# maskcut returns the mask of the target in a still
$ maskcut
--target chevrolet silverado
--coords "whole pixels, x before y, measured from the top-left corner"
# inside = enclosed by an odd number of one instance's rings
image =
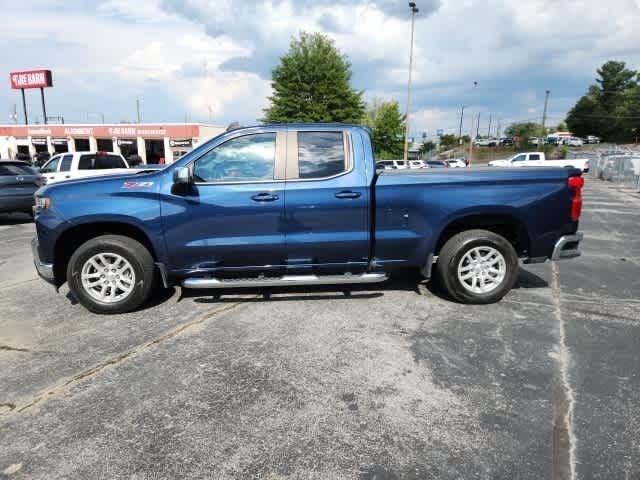
[[[390,273],[404,267],[418,268],[426,279],[436,275],[451,298],[464,303],[488,303],[500,300],[517,281],[520,260],[532,263],[576,257],[582,237],[578,230],[583,180],[580,170],[559,168],[483,169],[424,169],[377,171],[369,130],[361,126],[333,124],[262,125],[232,130],[210,140],[161,171],[68,181],[42,187],[36,194],[36,236],[31,244],[38,273],[57,288],[67,281],[72,294],[89,310],[100,313],[123,313],[143,306],[155,287],[179,284],[186,288],[201,289],[297,285],[374,283],[384,281]]]

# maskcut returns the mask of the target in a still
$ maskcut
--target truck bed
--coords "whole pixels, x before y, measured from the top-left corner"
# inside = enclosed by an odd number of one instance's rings
[[[519,225],[522,231],[520,257],[533,259],[549,256],[559,235],[575,233],[578,224],[569,219],[571,198],[567,183],[568,176],[580,174],[574,169],[534,167],[513,169],[488,168],[440,169],[382,171],[375,179],[375,210],[374,225],[376,261],[382,264],[417,264],[431,252],[438,254],[438,241],[443,231],[458,222],[485,224],[489,221]]]

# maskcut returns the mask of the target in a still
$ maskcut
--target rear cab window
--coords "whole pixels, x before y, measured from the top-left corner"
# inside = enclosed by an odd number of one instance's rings
[[[117,155],[109,154],[84,154],[79,157],[78,170],[89,170],[108,169],[127,168],[127,166],[122,158]]]
[[[540,155],[538,154],[532,154],[529,156],[529,160],[540,160]]]
[[[345,150],[345,137],[342,131],[297,131],[298,151],[298,159],[299,179],[317,179],[326,178],[338,175],[348,170],[347,157]]]

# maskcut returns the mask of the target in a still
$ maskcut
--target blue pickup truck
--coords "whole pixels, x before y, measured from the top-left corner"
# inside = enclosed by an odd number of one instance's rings
[[[31,244],[38,273],[57,288],[66,281],[73,295],[89,310],[100,313],[123,313],[143,306],[154,289],[179,284],[187,288],[200,289],[298,285],[371,283],[384,281],[392,271],[407,267],[418,268],[426,279],[436,275],[451,298],[464,303],[491,303],[499,300],[512,288],[518,276],[519,261],[532,262],[576,257],[582,237],[578,230],[583,180],[580,170],[560,168],[482,169],[433,169],[377,172],[369,131],[362,126],[329,124],[258,125],[229,131],[209,141],[160,171],[67,181],[39,189],[36,194],[36,236]]]

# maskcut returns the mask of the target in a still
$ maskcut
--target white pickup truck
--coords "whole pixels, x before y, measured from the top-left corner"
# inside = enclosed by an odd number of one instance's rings
[[[572,158],[557,160],[546,160],[544,152],[527,152],[514,155],[510,159],[489,161],[488,165],[494,167],[523,167],[536,166],[574,168],[581,169],[584,173],[589,171],[589,158]]]
[[[40,168],[40,172],[46,179],[47,184],[55,183],[66,180],[97,176],[110,175],[122,173],[130,173],[129,166],[123,157],[119,154],[111,152],[71,152],[59,154],[54,156],[44,165]]]

